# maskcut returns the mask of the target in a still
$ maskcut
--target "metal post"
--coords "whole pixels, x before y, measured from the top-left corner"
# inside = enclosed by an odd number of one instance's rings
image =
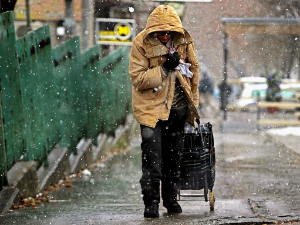
[[[228,52],[228,42],[227,33],[224,33],[223,45],[224,53],[224,63],[223,72],[224,80],[226,83],[227,79],[227,68]]]
[[[2,158],[0,162],[3,164],[1,165],[0,166],[0,192],[3,188],[3,187],[8,185],[7,176],[7,166],[6,153],[5,151],[1,151],[0,154],[1,158]]]
[[[65,0],[66,9],[65,14],[65,20],[63,25],[64,25],[66,29],[66,33],[67,37],[71,38],[73,35],[75,31],[75,26],[76,24],[74,20],[73,19],[73,0]]]
[[[74,19],[73,18],[73,1],[71,0],[66,0],[65,3],[66,5],[66,9],[65,14],[66,18]]]
[[[227,100],[229,91],[228,88],[229,88],[227,82],[226,84],[227,78],[227,67],[228,53],[228,49],[227,36],[226,32],[224,32],[223,45],[224,56],[223,73],[223,81],[220,85],[221,97],[221,111],[222,109],[224,113],[223,115],[223,119],[226,120],[227,118]]]
[[[31,31],[31,25],[30,10],[30,5],[29,0],[26,0],[26,10],[27,24],[27,32]]]
[[[261,108],[259,107],[259,103],[261,99],[260,97],[260,93],[258,91],[257,104],[257,122],[256,120],[257,125],[257,129],[259,132],[260,129],[260,125],[259,127],[258,121],[260,120],[261,116]]]
[[[82,46],[83,50],[86,50],[88,47],[89,29],[88,28],[89,24],[88,24],[89,6],[89,2],[88,0],[84,0],[83,2],[82,0]]]
[[[296,51],[298,48],[298,41],[297,43],[298,36],[296,35],[290,35],[292,40],[293,40],[293,43],[291,48],[290,57],[289,66],[288,64],[287,78],[290,79],[291,77],[291,68],[292,70],[294,60],[296,56]]]

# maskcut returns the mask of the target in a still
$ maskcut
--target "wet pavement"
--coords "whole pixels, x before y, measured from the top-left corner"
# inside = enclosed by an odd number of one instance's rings
[[[216,154],[216,180],[214,190],[216,199],[214,211],[210,211],[209,203],[197,198],[180,201],[184,213],[176,215],[167,213],[165,208],[161,205],[159,211],[160,217],[156,219],[144,219],[143,214],[143,206],[139,183],[141,163],[140,156],[140,138],[136,137],[128,151],[117,154],[100,164],[88,174],[72,181],[73,187],[62,187],[50,194],[51,203],[43,202],[35,207],[28,207],[0,215],[0,224],[29,224],[33,225],[44,224],[124,224],[128,225],[169,224],[187,225],[194,224],[261,224],[300,221],[300,178],[299,174],[300,164],[300,155],[280,147],[262,132],[257,132],[255,128],[255,114],[247,113],[237,115],[228,115],[228,119],[219,130],[218,121],[203,118],[202,122],[210,122],[214,125]]]

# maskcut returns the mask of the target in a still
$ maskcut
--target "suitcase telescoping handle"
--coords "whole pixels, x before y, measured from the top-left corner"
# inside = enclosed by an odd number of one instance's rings
[[[204,142],[202,132],[201,133],[200,119],[196,119],[197,125],[198,125],[196,129],[196,133],[199,134],[200,139],[201,143],[201,146],[204,147]]]

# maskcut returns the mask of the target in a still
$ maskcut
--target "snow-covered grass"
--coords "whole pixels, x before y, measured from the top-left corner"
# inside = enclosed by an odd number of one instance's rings
[[[289,135],[300,136],[300,127],[288,127],[284,128],[275,128],[268,130],[267,129],[267,133],[276,135],[287,136]]]

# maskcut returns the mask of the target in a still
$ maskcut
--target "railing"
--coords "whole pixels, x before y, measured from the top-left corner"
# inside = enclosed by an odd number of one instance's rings
[[[271,127],[273,126],[277,127],[290,126],[300,126],[299,113],[296,111],[299,111],[300,107],[300,103],[294,102],[258,102],[257,107],[257,129],[260,130],[260,127],[263,126]],[[271,108],[277,110],[288,110],[293,112],[294,118],[292,119],[281,118],[269,119],[261,118],[261,110],[264,109],[269,109]]]
[[[80,52],[79,38],[75,37],[52,49],[49,27],[45,26],[33,31],[16,41],[12,11],[0,14],[0,98],[1,102],[0,111],[0,191],[7,182],[7,171],[19,160],[35,160],[38,166],[43,163],[47,166],[48,154],[57,143],[63,147],[68,147],[70,153],[76,153],[76,146],[80,138],[84,137],[91,138],[95,144],[97,135],[102,132],[107,134],[113,132],[117,126],[124,123],[126,116],[130,112],[131,86],[127,71],[129,56],[127,48],[120,48],[112,54],[104,58],[100,58],[100,47],[96,45],[83,53]]]

